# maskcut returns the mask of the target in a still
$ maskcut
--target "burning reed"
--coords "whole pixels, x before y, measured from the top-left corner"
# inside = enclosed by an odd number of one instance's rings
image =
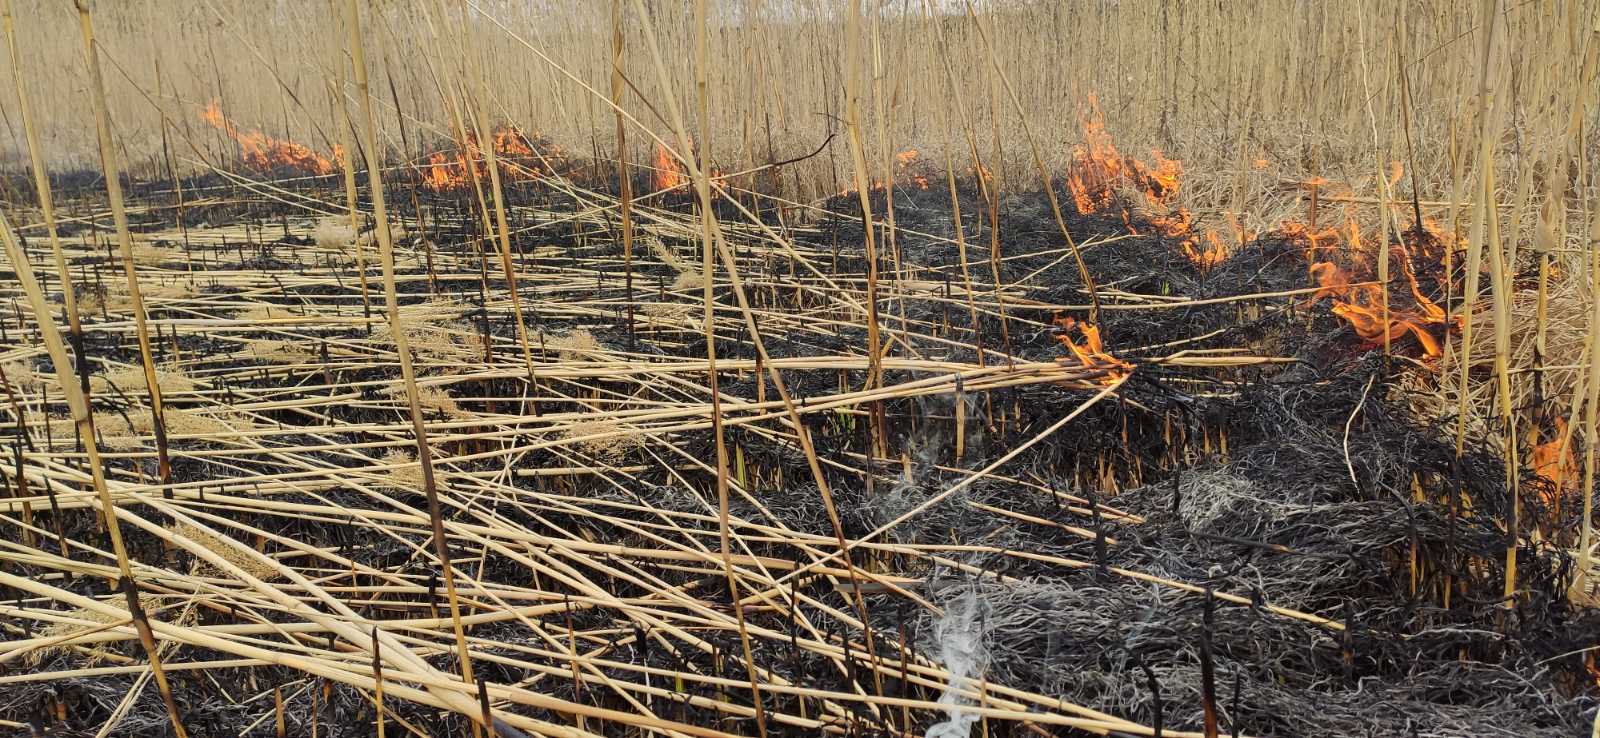
[[[70,158],[25,135],[46,198],[7,197],[6,258],[20,288],[0,310],[0,526],[0,665],[0,720],[38,732],[519,735],[1110,735],[1581,734],[1597,720],[1592,492],[1597,398],[1592,96],[1598,50],[1579,2],[1540,14],[1491,2],[1445,19],[1396,2],[1366,8],[981,5],[950,16],[937,7],[759,10],[735,20],[617,2],[608,18],[434,0],[403,7],[354,1],[287,9],[265,24],[245,5],[220,1],[140,28],[196,27],[182,47],[123,37],[70,39],[123,71],[97,108],[109,175],[71,176]],[[9,63],[19,89],[82,89],[79,66],[48,68],[51,8],[29,4]],[[52,148],[79,136],[66,92],[41,104]]]

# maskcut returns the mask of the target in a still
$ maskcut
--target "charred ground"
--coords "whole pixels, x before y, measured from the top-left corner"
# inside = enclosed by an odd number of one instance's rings
[[[1160,730],[1201,731],[1210,712],[1224,731],[1247,735],[1578,735],[1597,706],[1591,648],[1600,617],[1567,601],[1573,564],[1552,540],[1571,532],[1577,512],[1537,473],[1517,469],[1515,498],[1500,454],[1485,434],[1455,450],[1452,416],[1431,399],[1432,364],[1408,335],[1387,354],[1309,288],[1305,241],[1279,233],[1256,236],[1216,263],[1198,265],[1156,227],[1102,212],[1078,214],[1064,185],[1056,199],[1099,298],[1098,347],[1080,330],[1093,301],[1043,191],[990,197],[975,178],[957,187],[967,260],[963,266],[949,191],[896,184],[892,241],[882,232],[888,193],[874,189],[880,325],[897,344],[882,386],[907,388],[959,364],[980,382],[883,396],[878,449],[865,365],[818,357],[863,357],[868,333],[843,300],[867,299],[865,235],[855,192],[800,213],[736,191],[766,226],[737,225],[737,207],[719,206],[771,362],[793,361],[784,378],[797,404],[841,403],[804,415],[846,538],[854,541],[927,502],[929,507],[854,553],[855,563],[944,608],[942,617],[905,597],[865,588],[866,633],[847,578],[807,575],[773,587],[774,602],[744,608],[757,637],[752,659],[770,679],[820,692],[765,692],[765,712],[818,721],[850,735],[917,733],[944,716],[935,710],[874,708],[839,693],[937,700],[943,683],[910,653],[938,662],[953,628],[974,634],[984,692],[1037,713],[1071,714],[1067,702]],[[529,570],[539,546],[503,550],[451,540],[479,581],[547,606],[537,619],[606,658],[584,674],[516,619],[490,619],[472,629],[479,678],[617,710],[638,709],[603,686],[606,678],[672,687],[643,697],[659,717],[753,736],[749,689],[711,680],[641,676],[640,667],[748,683],[739,635],[723,626],[698,629],[692,642],[645,628],[618,607],[677,587],[713,613],[732,613],[724,577],[715,566],[665,566],[627,550],[716,542],[716,501],[713,433],[701,423],[665,431],[639,419],[616,441],[597,425],[652,391],[616,368],[705,359],[698,232],[682,192],[646,199],[627,265],[609,179],[569,168],[559,188],[533,178],[510,185],[513,260],[529,281],[523,310],[545,394],[527,396],[519,342],[483,213],[469,189],[429,189],[424,172],[389,194],[400,239],[400,297],[421,329],[415,348],[444,399],[430,410],[445,478],[469,496],[446,511],[454,524],[483,519],[557,541],[618,543],[622,551]],[[416,483],[391,468],[408,460],[326,450],[368,443],[403,451],[381,312],[367,325],[349,255],[319,247],[303,209],[214,180],[191,180],[179,218],[170,184],[138,185],[136,228],[165,253],[150,266],[154,285],[189,284],[185,294],[149,301],[161,361],[186,362],[189,383],[169,402],[197,414],[244,406],[263,448],[242,449],[203,433],[174,437],[173,493],[185,508],[226,516],[253,548],[348,587],[351,605],[371,619],[439,616],[438,568],[415,554],[427,532],[409,521],[374,532],[358,520],[362,511],[424,508]],[[269,734],[279,714],[292,734],[369,735],[376,714],[366,693],[277,666],[172,670],[173,689],[193,734]],[[806,563],[837,535],[795,436],[771,417],[724,427],[738,485],[729,516],[749,555]],[[93,665],[137,663],[138,644],[122,640],[84,650],[47,648],[11,674],[64,673],[6,687],[0,715],[66,736],[103,724],[139,677],[76,671]],[[227,576],[211,590],[156,578],[157,616],[202,627],[300,621],[293,613],[248,604]],[[1129,367],[1117,391],[1038,444],[1035,435],[1096,396],[1108,380],[1093,373],[1004,385],[981,371],[1039,362],[1078,366],[1066,342]],[[93,509],[32,508],[31,545],[91,563],[102,538]],[[66,226],[78,289],[112,295],[121,264],[103,247],[103,223]],[[83,320],[94,375],[140,362],[113,299]],[[758,360],[725,273],[714,284],[716,355],[726,362]],[[107,597],[105,579],[8,556],[6,570],[91,597]],[[130,556],[169,573],[204,571],[193,555],[145,532],[129,531]],[[49,604],[13,591],[7,640],[50,635]],[[169,731],[158,694],[143,688],[118,730],[130,737]],[[431,734],[461,734],[463,718],[392,698],[385,709]],[[775,397],[771,383],[744,364],[723,373],[720,391],[747,404]],[[477,432],[514,439],[517,469],[601,468],[605,471],[508,476],[492,495],[472,481],[501,475],[511,457]],[[154,476],[149,436],[135,432],[112,463],[127,480]],[[71,431],[50,425],[10,435],[16,451],[72,450]],[[97,417],[143,413],[139,388],[111,384],[95,397]],[[1511,500],[1523,525],[1515,596],[1501,597]],[[309,632],[274,642],[337,656],[355,648]],[[1069,727],[993,718],[991,734],[1073,733]],[[231,658],[188,644],[174,649],[173,664]],[[339,200],[314,177],[301,188],[308,202]],[[223,332],[184,329],[182,318],[233,321]],[[595,414],[555,431],[527,418]],[[13,347],[31,331],[20,312],[5,321]],[[1026,444],[1028,448],[975,483],[967,477]],[[509,709],[561,724],[570,716],[513,705]],[[815,725],[778,722],[773,733],[812,734]],[[591,719],[586,729],[621,735],[629,728]],[[455,669],[446,647],[429,657],[443,672]],[[14,498],[67,494],[60,484]],[[281,342],[282,355],[240,346]],[[1449,275],[1420,273],[1426,291]],[[75,212],[99,212],[86,192]],[[284,478],[319,481],[301,492]]]

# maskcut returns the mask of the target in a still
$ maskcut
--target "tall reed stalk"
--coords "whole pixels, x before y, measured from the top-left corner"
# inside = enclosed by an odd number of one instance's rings
[[[347,63],[340,45],[330,44],[331,56],[330,62],[334,70],[334,77],[330,82],[331,106],[336,114],[334,123],[338,129],[343,156],[339,158],[339,163],[355,254],[355,265],[359,282],[363,317],[367,331],[370,335],[372,313],[366,261],[366,247],[360,235],[362,223],[358,197],[355,158],[357,151],[353,141],[353,125],[346,102]],[[329,0],[329,18],[335,21],[343,17],[338,0]]]
[[[57,382],[67,402],[71,416],[82,442],[101,522],[108,535],[120,578],[120,587],[136,593],[138,585],[106,478],[105,469],[96,438],[93,412],[87,397],[75,379],[68,353],[57,328],[52,320],[49,305],[29,262],[7,219],[0,214],[0,241],[30,308],[36,317],[40,335],[54,368]],[[148,619],[129,609],[139,640],[156,681],[175,734],[180,738],[186,738],[187,734],[163,666],[158,645]],[[137,607],[137,594],[130,597],[130,607]],[[80,4],[80,12],[87,12],[87,8]]]
[[[487,104],[491,94],[477,49],[469,14],[464,2],[458,11],[463,23],[459,33],[463,41],[462,50],[475,95],[471,96],[470,104],[476,137],[484,154],[489,175],[495,220],[495,235],[502,272],[510,297],[518,341],[527,375],[531,399],[527,404],[535,415],[540,414],[539,401],[540,388],[531,352],[530,342],[512,250],[504,193],[497,152],[487,112]]]
[[[399,362],[428,510],[433,552],[443,579],[463,684],[474,683],[471,654],[468,647],[449,546],[444,527],[439,491],[420,403],[410,346],[399,305],[395,277],[394,248],[387,211],[380,163],[384,158],[378,147],[357,0],[346,0],[345,17],[357,93],[362,109],[361,145],[368,168],[368,180],[383,278],[387,321]],[[467,706],[457,711],[474,716],[477,707],[466,699]],[[474,734],[483,727],[475,723]]]
[[[845,86],[845,121],[853,166],[854,187],[862,215],[864,238],[864,258],[866,262],[866,351],[870,366],[866,386],[868,390],[882,386],[882,346],[878,313],[879,269],[878,247],[872,206],[869,167],[865,147],[860,103],[861,53],[859,48],[861,31],[861,0],[850,0],[847,33],[843,62]],[[872,453],[879,458],[887,457],[886,431],[881,402],[869,405],[872,430]]]
[[[121,182],[122,172],[101,73],[88,0],[76,0],[84,51],[84,59],[90,75],[90,90],[94,105],[102,169],[128,289],[141,363],[147,390],[158,459],[158,474],[167,496],[172,479],[162,393],[153,357],[146,312],[137,274]]]
[[[48,172],[33,117],[32,106],[15,34],[11,0],[0,0],[0,10],[11,63],[19,116],[23,125],[35,193],[61,288],[71,344],[78,359],[78,378],[81,390],[87,394],[89,390],[88,365],[84,354],[81,318],[78,311],[76,291],[60,240]]]

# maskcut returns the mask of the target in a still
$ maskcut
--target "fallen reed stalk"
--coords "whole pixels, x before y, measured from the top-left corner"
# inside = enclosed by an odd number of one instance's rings
[[[623,146],[662,144],[661,161],[636,170],[637,152],[568,156],[531,134],[532,155],[480,148],[511,127],[517,94],[487,84],[483,59],[527,58],[563,85],[598,79],[498,8],[440,3],[376,20],[395,41],[407,18],[427,25],[415,58],[388,62],[390,101],[365,96],[368,120],[392,100],[404,150],[382,154],[381,129],[359,144],[387,191],[390,274],[386,335],[364,336],[348,256],[312,245],[317,217],[341,212],[340,162],[290,182],[275,171],[226,172],[183,183],[189,221],[171,224],[171,188],[142,182],[125,208],[134,229],[194,271],[135,263],[164,372],[191,378],[167,420],[176,480],[150,480],[152,430],[128,389],[137,325],[114,294],[88,323],[108,394],[96,399],[101,466],[141,580],[159,582],[158,601],[77,613],[66,578],[116,576],[91,536],[61,535],[61,556],[31,543],[98,504],[54,386],[35,374],[34,309],[0,320],[0,363],[20,439],[0,511],[27,543],[0,545],[0,561],[38,580],[5,614],[0,661],[50,659],[48,670],[0,680],[23,689],[49,679],[134,679],[125,643],[139,637],[132,613],[146,610],[158,648],[217,648],[225,657],[173,665],[180,696],[191,677],[250,694],[248,679],[284,685],[281,712],[240,707],[254,726],[322,727],[342,694],[390,729],[446,733],[462,719],[551,735],[688,732],[914,733],[952,705],[993,733],[1070,725],[1091,732],[1144,735],[1199,725],[1188,657],[1158,643],[1135,654],[1158,675],[1148,688],[1083,663],[1121,663],[1129,651],[1079,647],[1070,634],[1154,627],[1183,641],[1199,594],[1216,586],[1215,655],[1224,680],[1241,641],[1281,656],[1274,643],[1312,643],[1292,660],[1269,660],[1287,679],[1252,681],[1217,716],[1238,731],[1311,733],[1285,701],[1345,629],[1316,597],[1394,583],[1414,599],[1451,598],[1452,617],[1469,622],[1503,586],[1500,475],[1471,412],[1453,480],[1430,430],[1396,422],[1447,415],[1409,333],[1352,335],[1292,258],[1330,248],[1281,233],[1245,238],[1244,202],[1263,195],[1251,160],[1270,121],[1253,95],[1225,99],[1242,120],[1218,130],[1231,184],[1220,188],[1241,232],[1228,262],[1203,267],[1112,213],[1060,213],[1098,281],[1087,301],[1071,248],[1050,241],[1048,198],[1017,188],[1010,133],[1015,100],[992,73],[976,118],[956,99],[968,151],[994,136],[968,181],[944,160],[946,193],[928,193],[895,170],[891,149],[925,143],[902,122],[930,116],[902,91],[917,69],[896,67],[912,28],[887,8],[856,24],[873,57],[871,100],[858,109],[874,213],[828,214],[861,193],[761,192],[755,142],[766,109],[748,108],[745,135],[720,130],[712,22],[612,10],[608,93],[588,88],[586,101]],[[1514,329],[1503,371],[1433,326],[1446,362],[1465,361],[1464,406],[1500,409],[1502,377],[1510,384],[1524,502],[1549,512],[1523,520],[1519,587],[1542,599],[1562,551],[1583,542],[1570,499],[1540,480],[1583,436],[1549,427],[1559,413],[1526,413],[1526,398],[1587,398],[1590,361],[1556,319],[1576,248],[1552,248],[1542,290],[1506,278],[1527,266],[1531,210],[1473,195],[1468,207],[1504,212],[1477,237],[1513,307],[1546,316],[1528,344]],[[1351,618],[1351,655],[1365,696],[1387,689],[1408,716],[1438,717],[1418,693],[1451,684],[1424,658],[1442,645],[1375,609]],[[946,614],[953,584],[978,590],[991,611],[977,622],[996,655],[977,672],[942,663],[923,626]],[[1331,483],[1281,476],[1285,453],[1319,470],[1318,420],[1288,407],[1308,397],[1335,409],[1345,431]],[[953,19],[971,32],[931,65],[1006,69],[1005,18]],[[1071,354],[1051,332],[1052,312],[1084,313],[1095,303],[1118,340]],[[1542,679],[1487,664],[1481,650],[1530,647],[1514,618],[1496,641],[1454,631],[1455,668]],[[1402,217],[1366,208],[1328,182],[1322,224],[1349,217],[1393,238]],[[111,221],[106,204],[63,199],[62,233]],[[445,138],[442,167],[461,183],[430,188],[415,152]],[[96,243],[61,244],[86,285],[107,262]],[[1557,701],[1530,708],[1449,710],[1481,721],[1569,710]],[[875,351],[860,351],[869,305],[895,305]],[[648,198],[617,198],[621,178],[674,175]],[[859,241],[871,232],[895,268],[872,281]],[[965,262],[966,240],[989,238],[989,275],[975,281]],[[1453,247],[1418,289],[1452,294]],[[443,612],[437,553],[446,544],[458,610]],[[1553,184],[1520,169],[1508,178],[1524,204]],[[1383,124],[1352,96],[1349,109],[1381,151]],[[781,54],[782,41],[749,36],[738,60]],[[669,74],[671,38],[698,42],[688,66]],[[1396,208],[1401,196],[1363,173],[1371,205]],[[1314,719],[1333,724],[1350,691],[1333,688]],[[1121,701],[1131,688],[1160,694],[1164,715]],[[423,95],[400,110],[408,69],[422,69]],[[1383,29],[1362,29],[1373,59],[1387,59]],[[1363,270],[1345,286],[1380,294],[1388,285]],[[1460,490],[1446,543],[1436,506]],[[436,505],[424,506],[423,449],[435,476]],[[650,249],[617,243],[617,213]],[[1355,548],[1337,557],[1317,546],[1330,532]],[[1446,298],[1450,315],[1504,316]],[[692,93],[699,117],[663,122]],[[163,535],[179,559],[142,556]],[[1384,663],[1417,664],[1400,687]],[[718,152],[751,168],[719,175]],[[42,635],[32,625],[77,627],[76,636]],[[1374,312],[1399,318],[1405,290]],[[465,660],[482,679],[439,673]],[[1319,568],[1361,561],[1361,578]],[[538,336],[510,323],[535,313]],[[1162,59],[1206,58],[1201,46]],[[1411,491],[1390,507],[1381,489]],[[692,69],[695,90],[672,92]],[[656,81],[622,74],[651,66]],[[429,105],[451,122],[428,125]],[[1381,341],[1391,363],[1368,358]]]

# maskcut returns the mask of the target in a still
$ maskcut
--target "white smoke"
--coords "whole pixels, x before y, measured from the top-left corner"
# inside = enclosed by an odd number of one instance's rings
[[[938,701],[947,716],[945,720],[929,727],[924,738],[969,738],[971,726],[979,719],[978,715],[963,708],[968,702],[961,694],[974,674],[980,673],[986,665],[986,653],[983,646],[984,604],[978,598],[975,590],[970,588],[960,596],[946,604],[944,616],[935,624],[935,632],[941,659],[949,675],[948,685]]]

